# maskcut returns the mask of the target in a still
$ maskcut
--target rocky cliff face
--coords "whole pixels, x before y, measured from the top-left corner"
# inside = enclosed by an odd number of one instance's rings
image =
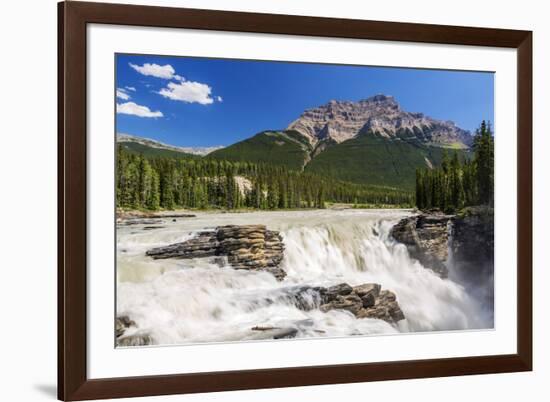
[[[449,248],[451,249],[455,273],[465,282],[479,282],[492,276],[494,263],[494,221],[492,208],[484,207],[468,207],[456,215],[448,215],[438,212],[424,213],[403,219],[393,227],[391,233],[393,238],[406,245],[411,256],[419,260],[425,267],[433,270],[442,277],[447,277],[448,273]],[[453,234],[449,241],[449,234]]]
[[[453,219],[453,240],[451,244],[454,260],[455,267],[460,274],[468,280],[478,282],[488,277],[492,277],[494,265],[494,213],[492,208],[484,207],[471,207],[465,209]]]
[[[302,115],[288,126],[288,130],[295,130],[301,133],[314,145],[320,142],[332,141],[339,143],[355,137],[361,132],[373,131],[384,137],[412,137],[429,144],[442,146],[451,145],[466,148],[471,145],[472,138],[469,132],[458,127],[452,122],[433,119],[420,113],[411,113],[403,110],[392,96],[377,95],[358,102],[340,101],[331,100],[328,104],[304,111]]]
[[[448,253],[449,223],[454,216],[440,213],[433,213],[431,214],[422,214],[403,219],[396,225],[392,228],[391,235],[398,241],[406,245],[410,255],[414,258],[419,260],[425,267],[431,269],[439,275],[444,278],[448,276],[448,270],[446,264],[448,257]]]

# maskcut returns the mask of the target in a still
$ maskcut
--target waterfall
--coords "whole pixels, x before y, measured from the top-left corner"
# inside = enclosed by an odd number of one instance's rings
[[[464,284],[452,278],[442,279],[410,257],[406,248],[391,238],[390,231],[394,224],[411,212],[382,210],[374,211],[348,210],[342,211],[256,212],[245,214],[203,214],[193,221],[167,224],[166,228],[148,232],[135,229],[119,230],[118,240],[117,297],[117,313],[129,315],[138,325],[140,330],[147,330],[159,344],[234,341],[256,339],[253,327],[295,328],[299,337],[366,335],[390,333],[488,328],[493,325],[477,298],[471,296]],[[268,273],[239,270],[204,259],[186,260],[151,260],[143,255],[146,249],[178,239],[187,239],[199,230],[229,223],[244,223],[265,223],[268,228],[281,231],[285,247],[285,256],[282,265],[288,275],[281,283]],[[325,313],[316,308],[304,312],[281,294],[299,285],[330,286],[344,282],[353,286],[365,283],[376,283],[395,293],[406,318],[394,326],[382,320],[366,318],[358,319],[346,310],[332,310]]]

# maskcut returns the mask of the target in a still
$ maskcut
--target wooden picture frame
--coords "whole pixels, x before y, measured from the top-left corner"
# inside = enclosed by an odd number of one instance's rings
[[[298,386],[507,372],[532,371],[532,32],[526,31],[295,16],[110,4],[72,2],[59,2],[58,9],[58,304],[58,397],[62,400],[78,400]],[[517,354],[373,363],[266,369],[240,371],[119,378],[91,379],[87,378],[86,295],[87,243],[86,78],[86,28],[89,23],[263,33],[413,42],[497,47],[517,49],[517,133],[518,137],[517,240]]]

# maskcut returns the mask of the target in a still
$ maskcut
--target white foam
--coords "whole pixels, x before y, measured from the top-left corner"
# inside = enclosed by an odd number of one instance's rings
[[[144,231],[138,227],[119,231],[117,314],[129,314],[143,331],[148,331],[159,344],[220,341],[250,340],[253,326],[296,327],[300,337],[361,335],[415,331],[450,330],[492,327],[492,322],[480,304],[459,284],[448,279],[442,279],[410,258],[405,247],[391,239],[389,233],[394,223],[411,212],[405,211],[386,211],[347,210],[335,211],[260,212],[241,214],[201,214],[196,218],[179,220],[161,229]],[[189,238],[196,230],[228,224],[263,223],[272,229],[281,231],[286,249],[283,267],[289,276],[279,283],[271,274],[234,270],[229,267],[220,267],[206,260],[152,260],[144,255],[145,249]],[[284,299],[266,302],[265,295],[281,293],[282,289],[300,284],[329,286],[343,282],[355,285],[370,282],[380,283],[383,288],[394,292],[407,319],[394,326],[376,319],[357,319],[350,313],[343,311],[322,312],[318,310],[302,311]]]

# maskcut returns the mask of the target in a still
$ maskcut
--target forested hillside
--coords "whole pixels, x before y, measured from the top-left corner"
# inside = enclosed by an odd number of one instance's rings
[[[297,132],[291,130],[287,131],[267,131],[259,133],[250,138],[216,151],[209,154],[208,157],[220,160],[224,160],[236,162],[244,162],[265,163],[279,166],[283,166],[290,170],[302,170],[309,157],[312,147],[304,136]]]
[[[391,138],[385,137],[378,133],[368,131],[363,132],[351,139],[329,147],[309,162],[306,167],[307,172],[320,174],[355,183],[390,186],[410,190],[414,189],[416,169],[439,164],[446,149],[438,146],[429,146],[413,138],[405,131]],[[468,151],[456,150],[462,158],[466,157]]]
[[[359,185],[313,174],[289,169],[283,166],[246,162],[233,162],[208,158],[197,159],[193,158],[152,157],[134,153],[119,145],[117,151],[117,167],[116,171],[117,189],[117,206],[124,208],[151,209],[197,208],[202,209],[213,208],[234,209],[245,208],[268,209],[303,208],[324,208],[327,202],[359,204],[411,206],[414,199],[412,193],[387,187]]]
[[[295,131],[265,131],[245,140],[211,153],[208,157],[220,160],[261,163],[283,166],[290,170],[303,171],[353,183],[398,188],[410,191],[414,189],[416,169],[433,165],[437,165],[441,162],[444,148],[440,146],[432,146],[418,140],[410,130],[404,130],[389,138],[378,133],[369,131],[362,132],[353,138],[340,143],[333,141],[319,142],[315,148],[308,142],[307,138]],[[468,155],[468,150],[459,149],[458,152],[461,157]]]

